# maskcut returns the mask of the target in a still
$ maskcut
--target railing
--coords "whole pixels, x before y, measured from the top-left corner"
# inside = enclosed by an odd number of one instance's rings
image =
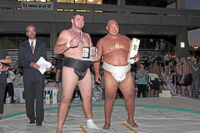
[[[12,59],[14,62],[13,61],[14,65],[18,59],[18,49],[7,49],[9,55]],[[54,51],[50,49],[47,49],[46,53],[47,51],[47,57],[49,61],[53,61],[52,60],[55,56]]]
[[[36,21],[45,22],[70,22],[70,17],[67,16],[74,14],[77,10],[86,12],[82,12],[86,18],[86,23],[106,23],[108,19],[112,18],[117,19],[120,24],[139,24],[154,25],[158,25],[187,26],[200,27],[200,10],[173,9],[162,8],[152,7],[128,6],[112,5],[94,5],[80,4],[76,4],[58,3],[54,2],[53,6],[53,10],[49,11],[36,10],[32,11],[26,10],[18,10],[21,6],[21,2],[17,2],[13,0],[0,0],[0,21],[33,21],[38,22]],[[70,10],[67,12],[60,12],[56,9],[61,9]]]

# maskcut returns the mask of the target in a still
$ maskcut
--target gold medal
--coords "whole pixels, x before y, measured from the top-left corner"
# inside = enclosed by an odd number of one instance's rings
[[[81,44],[84,44],[84,42],[85,41],[81,40]]]
[[[114,48],[115,47],[117,49],[120,47],[119,44],[115,44]]]

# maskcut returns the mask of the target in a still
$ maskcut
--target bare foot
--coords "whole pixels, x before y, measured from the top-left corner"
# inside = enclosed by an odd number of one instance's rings
[[[138,127],[138,125],[133,121],[135,120],[129,121],[131,120],[127,120],[127,123],[131,125],[133,127]]]
[[[103,129],[108,130],[109,130],[110,126],[110,124],[105,124],[103,128]]]

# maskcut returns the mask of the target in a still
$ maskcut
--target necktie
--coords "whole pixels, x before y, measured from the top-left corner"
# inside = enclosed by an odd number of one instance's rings
[[[34,54],[34,46],[32,41],[31,44],[32,54]]]

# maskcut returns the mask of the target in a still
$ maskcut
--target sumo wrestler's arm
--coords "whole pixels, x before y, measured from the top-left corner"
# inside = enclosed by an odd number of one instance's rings
[[[97,57],[97,61],[93,63],[95,75],[95,80],[99,85],[100,83],[101,78],[100,71],[100,61],[102,54],[102,43],[103,45],[101,38],[97,43],[97,53],[96,57],[97,55],[96,59]]]
[[[63,30],[60,34],[56,42],[54,49],[54,53],[57,54],[62,54],[68,50],[68,49],[77,47],[79,44],[79,39],[78,39],[68,30]]]

